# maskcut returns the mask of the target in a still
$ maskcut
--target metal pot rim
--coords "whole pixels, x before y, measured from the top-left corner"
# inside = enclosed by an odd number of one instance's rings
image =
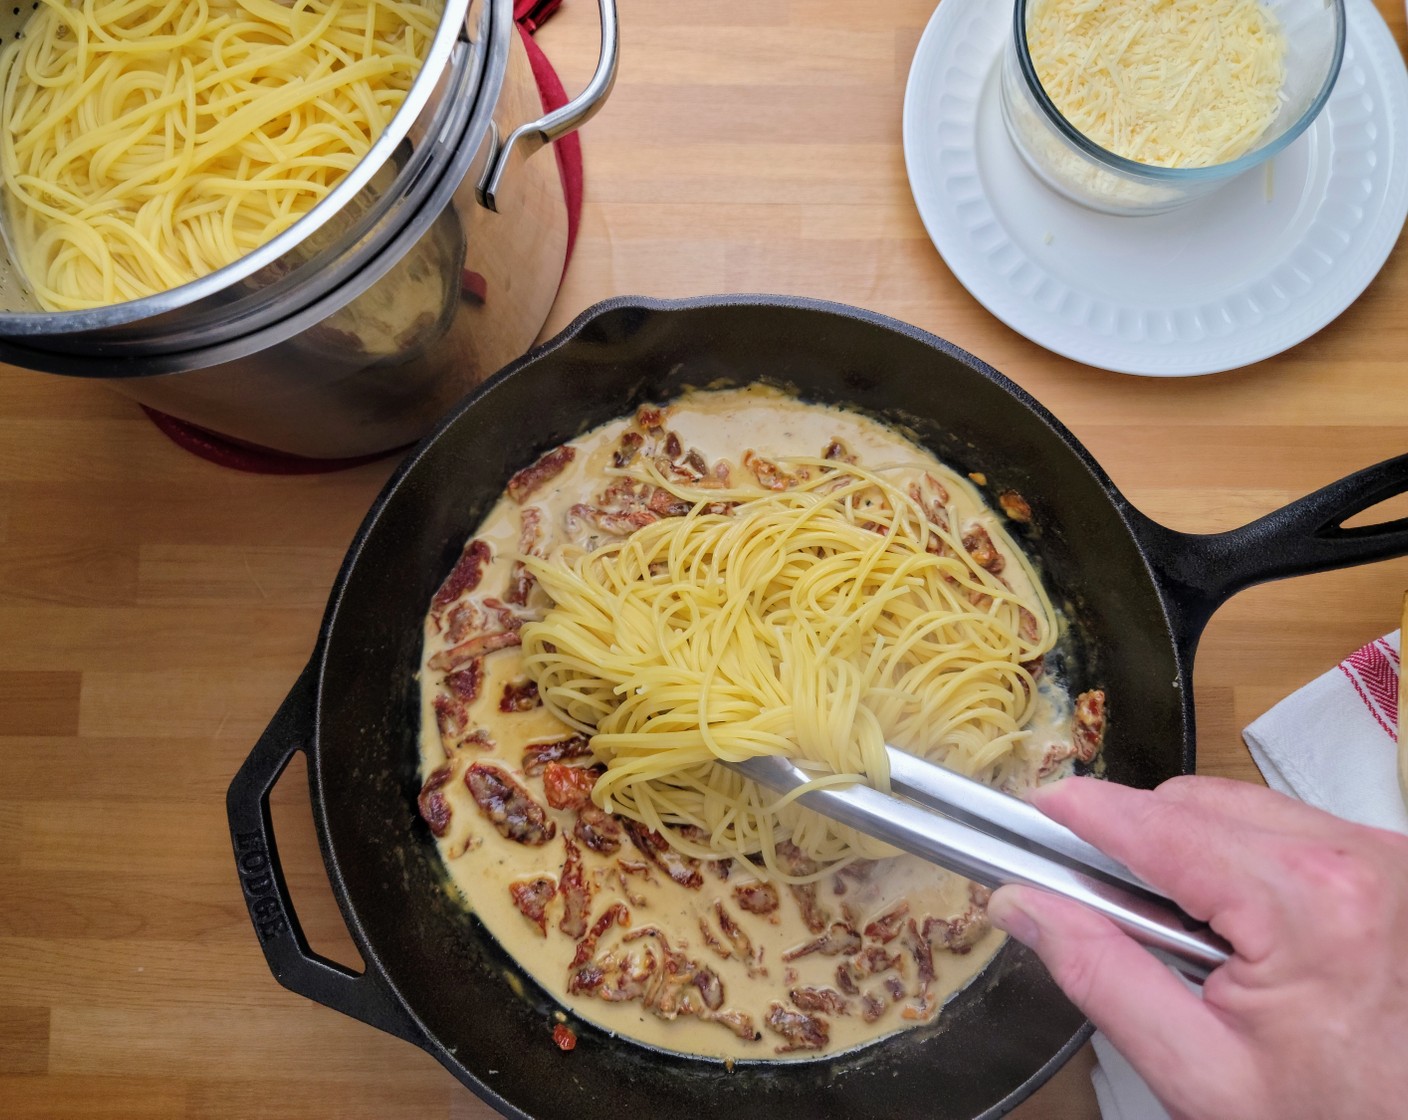
[[[100,332],[169,316],[173,313],[205,305],[215,308],[226,301],[229,288],[279,261],[329,221],[363,190],[430,106],[433,115],[425,123],[426,136],[436,136],[454,107],[448,99],[436,104],[431,101],[457,43],[471,41],[477,54],[487,48],[466,35],[466,20],[471,0],[446,0],[442,17],[421,69],[403,103],[385,131],[344,179],[303,217],[272,240],[221,269],[176,288],[138,299],[87,310],[63,312],[0,312],[0,337],[24,337],[39,340],[47,336],[66,336]],[[395,204],[395,195],[378,199],[373,211]],[[239,305],[237,300],[228,309],[233,310]]]

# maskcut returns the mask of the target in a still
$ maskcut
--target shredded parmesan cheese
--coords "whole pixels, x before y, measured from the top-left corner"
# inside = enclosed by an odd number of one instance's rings
[[[1039,79],[1055,106],[1074,127],[1104,149],[1137,162],[1166,167],[1204,167],[1232,161],[1253,148],[1277,114],[1283,101],[1285,40],[1276,17],[1258,0],[1035,0],[1028,6],[1027,33],[1029,51]]]

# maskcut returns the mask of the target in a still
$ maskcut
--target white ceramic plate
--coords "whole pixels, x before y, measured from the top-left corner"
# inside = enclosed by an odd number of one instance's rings
[[[1011,5],[997,0],[942,0],[919,43],[909,74],[904,105],[903,142],[911,189],[930,237],[957,278],[987,309],[1019,333],[1058,354],[1110,370],[1156,376],[1205,374],[1240,367],[1281,352],[1313,334],[1349,306],[1381,268],[1408,216],[1408,74],[1388,28],[1370,0],[1348,0],[1348,35],[1342,71],[1324,112],[1302,137],[1272,161],[1269,175],[1256,169],[1211,196],[1168,214],[1130,218],[1088,212],[1050,191],[1033,176],[1011,145],[1002,123],[998,91],[1000,53],[1010,29]]]

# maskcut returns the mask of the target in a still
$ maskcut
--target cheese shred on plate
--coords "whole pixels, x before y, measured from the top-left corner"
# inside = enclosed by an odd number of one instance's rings
[[[1285,40],[1276,17],[1258,0],[1033,0],[1028,9],[1027,34],[1030,54],[1039,79],[1058,110],[1079,131],[1106,150],[1137,162],[1168,167],[1206,167],[1234,160],[1252,148],[1276,116],[1283,99]]]

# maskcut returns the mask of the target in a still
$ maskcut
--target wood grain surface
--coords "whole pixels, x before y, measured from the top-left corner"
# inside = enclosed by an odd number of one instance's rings
[[[307,660],[341,555],[393,462],[323,476],[271,477],[236,473],[196,459],[165,440],[131,402],[94,383],[3,368],[0,372],[0,1117],[191,1117],[486,1118],[494,1115],[422,1052],[280,989],[258,950],[233,868],[223,802],[227,783]],[[1353,470],[1408,449],[1408,258],[1401,245],[1362,297],[1336,321],[1288,353],[1231,374],[1164,381],[1109,374],[1048,354],[997,322],[958,285],[926,237],[908,193],[899,137],[903,81],[933,0],[707,0],[622,0],[622,74],[610,104],[585,132],[587,207],[576,255],[544,334],[552,334],[591,302],[620,292],[672,296],[732,291],[799,293],[857,303],[916,323],[983,357],[1036,395],[1080,437],[1137,506],[1179,530],[1229,529]],[[1195,670],[1202,772],[1258,779],[1239,734],[1249,721],[1363,642],[1395,627],[1408,560],[1259,587],[1235,597],[1211,622]],[[304,775],[296,765],[274,791],[274,813],[292,894],[314,948],[355,965],[316,847]],[[581,86],[596,59],[595,5],[571,0],[539,36],[570,90]],[[1087,1050],[1017,1113],[1025,1118],[1095,1118]],[[1401,48],[1405,37],[1402,0],[1380,0]]]

